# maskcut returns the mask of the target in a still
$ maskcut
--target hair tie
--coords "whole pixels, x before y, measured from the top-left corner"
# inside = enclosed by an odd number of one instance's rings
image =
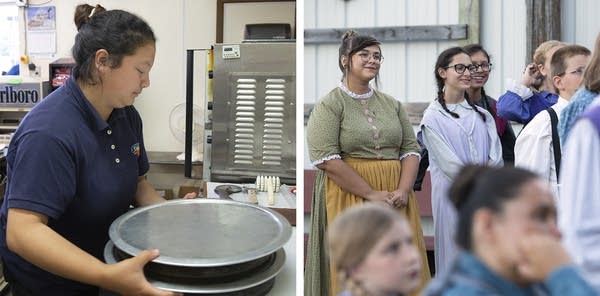
[[[92,18],[92,17],[95,13],[95,12],[98,7],[98,5],[96,5],[92,10],[88,17],[88,18]]]

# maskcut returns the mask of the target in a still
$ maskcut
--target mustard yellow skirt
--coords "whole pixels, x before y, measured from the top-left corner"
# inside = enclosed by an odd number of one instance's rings
[[[319,171],[315,179],[315,186],[313,192],[312,217],[311,232],[309,237],[305,275],[305,295],[337,295],[340,291],[338,286],[337,272],[326,255],[326,249],[324,237],[326,228],[341,212],[350,207],[366,202],[363,198],[347,192],[342,189],[326,175],[323,171]],[[344,161],[351,167],[375,190],[393,191],[397,189],[401,171],[400,160],[380,160],[345,158]],[[425,245],[421,226],[419,209],[414,195],[411,191],[407,207],[397,209],[406,216],[411,226],[415,245],[420,251],[423,270],[421,287],[412,295],[419,295],[431,277],[429,271]]]

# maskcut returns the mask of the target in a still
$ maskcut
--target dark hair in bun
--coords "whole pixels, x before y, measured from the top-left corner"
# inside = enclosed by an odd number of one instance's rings
[[[73,76],[79,81],[92,85],[96,84],[100,82],[95,74],[94,59],[97,51],[103,49],[109,53],[107,65],[113,68],[118,68],[121,64],[123,57],[135,54],[137,49],[146,45],[155,43],[156,39],[152,29],[145,21],[136,15],[122,10],[107,10],[100,5],[92,6],[86,4],[77,5],[75,12],[74,21],[78,30],[72,50],[72,55],[77,65],[73,69]]]
[[[76,26],[78,31],[80,30],[81,26],[89,22],[90,18],[99,13],[107,11],[104,7],[100,5],[92,6],[88,4],[81,4],[76,7],[74,18],[74,22]]]
[[[380,42],[373,37],[369,36],[360,35],[355,31],[349,30],[343,34],[341,38],[342,42],[339,49],[338,65],[343,74],[342,80],[346,77],[347,73],[352,67],[351,59],[354,54],[363,49],[370,46],[374,45],[380,47]],[[346,69],[342,63],[341,58],[343,56],[348,56],[348,62]],[[378,74],[375,78],[376,86],[378,83]]]
[[[498,168],[479,165],[468,165],[463,167],[454,180],[449,190],[449,197],[457,209],[458,223],[456,234],[456,241],[459,246],[466,250],[472,250],[472,240],[471,233],[474,213],[481,208],[486,208],[491,210],[496,213],[502,212],[504,203],[505,203],[517,197],[523,185],[539,178],[535,173],[524,169],[512,167],[502,167]]]

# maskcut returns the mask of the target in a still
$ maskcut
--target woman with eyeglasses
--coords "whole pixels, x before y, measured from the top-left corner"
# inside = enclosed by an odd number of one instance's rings
[[[487,110],[494,118],[497,133],[500,139],[502,147],[503,160],[505,165],[514,163],[514,148],[516,137],[511,125],[508,120],[498,115],[496,105],[497,101],[485,93],[484,86],[488,80],[492,67],[489,54],[480,44],[471,44],[462,48],[470,55],[473,64],[477,67],[476,72],[471,75],[471,86],[467,91],[469,98],[477,105]]]
[[[374,89],[371,85],[372,80],[377,85],[378,75],[383,58],[379,41],[371,37],[359,35],[352,30],[343,35],[339,51],[338,65],[342,73],[342,79],[337,87],[320,99],[312,112],[307,125],[307,141],[311,162],[319,169],[315,179],[313,194],[311,228],[308,246],[305,276],[305,295],[334,295],[338,292],[336,271],[326,255],[324,238],[327,227],[343,210],[367,202],[376,202],[386,204],[409,219],[415,244],[420,254],[421,266],[428,266],[418,207],[412,189],[417,171],[420,150],[407,115],[400,102],[392,97]],[[424,286],[431,276],[425,268],[421,278],[420,287]]]
[[[456,213],[447,196],[447,191],[452,180],[463,166],[470,163],[498,166],[503,165],[501,145],[497,134],[494,120],[490,113],[484,109],[475,105],[468,97],[467,91],[471,88],[472,77],[477,70],[468,53],[460,47],[453,47],[442,52],[437,59],[434,73],[438,89],[436,98],[425,111],[420,126],[425,146],[429,150],[430,169],[432,188],[432,206],[435,238],[434,245],[434,253],[436,274],[445,270],[448,263],[454,256],[457,250],[454,241],[456,225]]]

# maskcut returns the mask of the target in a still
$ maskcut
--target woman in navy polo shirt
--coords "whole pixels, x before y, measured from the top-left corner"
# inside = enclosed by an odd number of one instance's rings
[[[112,221],[127,211],[131,203],[141,206],[164,201],[144,178],[149,166],[143,140],[141,119],[133,104],[135,99],[149,84],[149,74],[155,58],[155,36],[148,24],[137,16],[121,10],[106,11],[100,6],[78,5],[74,18],[78,29],[72,53],[76,63],[72,76],[65,85],[55,91],[30,111],[21,123],[9,146],[7,158],[8,185],[0,214],[0,224],[5,231],[0,231],[0,252],[14,296],[25,295],[97,295],[99,287],[127,295],[172,295],[150,285],[144,277],[143,265],[159,256],[158,250],[148,250],[131,259],[110,266],[102,262],[102,248],[108,240],[108,229]]]

